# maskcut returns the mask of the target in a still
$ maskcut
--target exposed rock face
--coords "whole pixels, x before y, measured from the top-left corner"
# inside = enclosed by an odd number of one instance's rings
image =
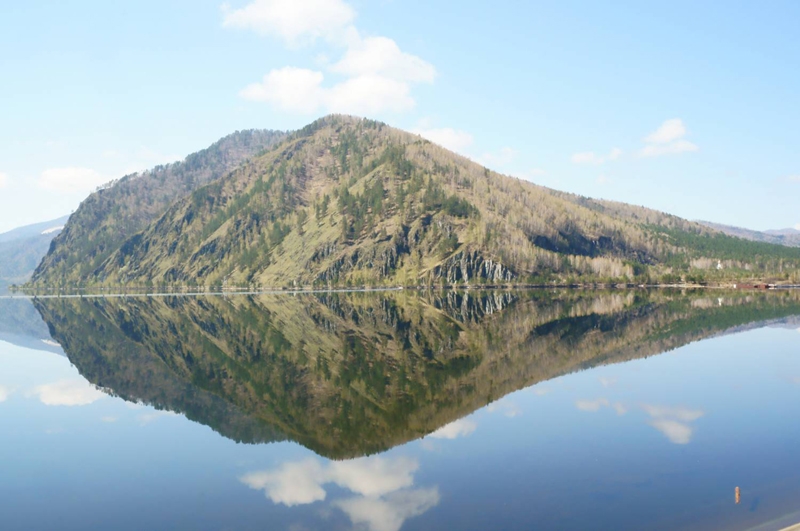
[[[510,306],[519,298],[516,293],[505,291],[484,291],[472,294],[459,291],[445,291],[439,296],[434,297],[433,305],[458,321],[464,323],[475,323]]]
[[[433,276],[436,281],[441,280],[449,284],[454,284],[458,282],[463,282],[469,284],[470,281],[508,282],[514,281],[517,275],[501,263],[488,258],[484,258],[477,250],[462,250],[452,256],[433,270]]]

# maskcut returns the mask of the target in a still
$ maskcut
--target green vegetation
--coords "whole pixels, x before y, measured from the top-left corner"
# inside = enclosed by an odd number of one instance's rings
[[[125,399],[177,411],[237,441],[255,443],[290,438],[327,457],[346,458],[377,452],[425,435],[513,391],[571,372],[595,366],[650,356],[755,322],[800,315],[800,294],[790,291],[752,293],[715,291],[712,298],[707,291],[648,290],[602,291],[577,290],[479,291],[436,290],[419,295],[403,292],[266,296],[75,299],[37,299],[33,302],[72,362],[89,381]]]
[[[144,194],[123,181],[89,198],[40,266],[33,282],[35,286],[178,286],[253,287],[538,284],[724,282],[753,279],[800,281],[800,250],[736,239],[695,223],[649,209],[566,194],[498,174],[420,138],[376,122],[344,116],[329,116],[285,137],[266,135],[265,144],[284,137],[283,142],[240,164],[214,182],[185,179],[179,193],[170,188],[167,198],[141,216],[134,202],[162,195],[155,178]],[[92,205],[103,199],[102,217],[91,220]],[[121,222],[130,229],[116,230]]]

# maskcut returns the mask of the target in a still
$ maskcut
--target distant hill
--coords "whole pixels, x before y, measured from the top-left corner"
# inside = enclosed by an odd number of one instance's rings
[[[67,221],[68,215],[50,221],[24,226],[5,233],[0,234],[0,291],[4,285],[24,283],[28,281],[37,265],[49,250],[51,241],[58,235]]]
[[[800,231],[793,229],[784,229],[776,230],[758,231],[704,221],[699,221],[698,223],[732,236],[758,242],[764,242],[793,247],[800,247]]]
[[[319,286],[486,284],[709,281],[737,278],[799,279],[800,250],[734,238],[702,225],[649,209],[559,192],[496,173],[420,137],[374,121],[344,116],[327,116],[290,135],[272,149],[245,161],[208,184],[171,178],[181,184],[180,193],[165,193],[158,176],[171,168],[146,175],[147,188],[125,180],[85,200],[34,275],[35,285],[77,284],[94,285]],[[158,196],[157,208],[145,208]]]
[[[203,150],[190,155],[180,162],[159,166],[145,172],[128,175],[90,195],[70,218],[63,231],[53,242],[53,246],[34,274],[34,280],[52,283],[56,281],[89,278],[95,269],[126,240],[160,217],[173,202],[187,196],[191,191],[212,181],[277,143],[286,136],[283,132],[263,130],[236,131]]]

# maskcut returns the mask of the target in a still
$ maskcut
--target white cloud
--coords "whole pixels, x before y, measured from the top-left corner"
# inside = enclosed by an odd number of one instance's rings
[[[693,432],[693,428],[687,424],[672,420],[666,419],[655,419],[649,423],[652,426],[662,433],[671,443],[684,445],[690,443]]]
[[[599,377],[599,381],[603,387],[607,388],[615,386],[617,382],[617,378],[611,377]]]
[[[144,413],[137,416],[137,419],[140,426],[145,426],[157,420],[165,417],[169,417],[178,416],[178,414],[174,412],[166,410],[156,410],[150,412]]]
[[[534,177],[546,175],[547,172],[543,169],[539,168],[535,168],[527,172],[526,176]]]
[[[547,395],[550,391],[550,389],[537,386],[535,386],[530,390],[537,396],[543,396]]]
[[[49,191],[63,193],[89,192],[110,180],[94,170],[87,168],[69,167],[71,168],[56,168],[45,170],[41,175],[37,183],[40,188]]]
[[[311,114],[323,110],[327,112],[363,115],[372,115],[384,112],[402,113],[413,109],[416,103],[410,94],[412,85],[418,83],[432,83],[437,75],[435,67],[419,57],[402,51],[393,39],[382,36],[362,37],[352,23],[356,14],[351,6],[341,0],[255,0],[243,8],[233,10],[227,5],[223,5],[223,26],[254,30],[263,35],[277,35],[290,45],[312,42],[321,37],[338,52],[344,47],[344,55],[328,67],[329,72],[342,79],[324,85],[325,75],[320,71],[290,66],[272,70],[258,83],[250,84],[240,91],[240,96],[247,100],[268,103],[284,111]],[[328,53],[317,53],[315,62],[319,65],[329,65]]]
[[[606,155],[599,155],[592,151],[574,153],[571,158],[571,160],[574,164],[595,165],[601,165],[609,161],[617,161],[622,155],[624,151],[619,148],[612,148],[610,152]]]
[[[227,3],[222,5],[223,27],[252,30],[262,35],[272,35],[281,38],[291,47],[314,42],[318,37],[334,41],[342,38],[350,29],[356,14],[352,7],[342,0],[256,0],[239,9],[232,9]]]
[[[653,157],[671,154],[678,154],[688,152],[694,152],[699,150],[698,146],[686,140],[679,140],[669,144],[661,145],[651,145],[645,146],[640,152],[641,157]]]
[[[413,485],[413,475],[419,466],[416,460],[403,457],[394,458],[370,457],[341,462],[331,462],[328,467],[328,480],[363,496],[381,496]]]
[[[64,380],[54,383],[41,385],[34,388],[31,394],[38,397],[41,403],[50,406],[82,406],[91,404],[107,396],[96,388],[84,380]]]
[[[704,414],[704,412],[700,410],[694,410],[683,407],[667,407],[644,404],[642,407],[650,416],[657,418],[670,417],[683,422],[691,422],[701,418]]]
[[[645,142],[659,144],[669,143],[675,140],[682,138],[687,132],[685,127],[681,119],[667,119],[656,130],[645,138]]]
[[[324,73],[312,70],[292,67],[286,67],[272,71],[265,76],[262,82],[249,85],[239,93],[246,100],[270,103],[284,111],[312,114],[323,108],[326,112],[368,115],[384,111],[401,112],[414,108],[415,102],[409,95],[410,86],[406,83],[377,75],[364,75],[346,80],[329,88],[323,87]]]
[[[628,410],[626,406],[620,402],[616,402],[613,406],[614,410],[616,411],[617,415],[621,416],[626,414]]]
[[[596,178],[596,183],[600,185],[603,185],[607,184],[611,182],[609,178],[605,174],[601,174]]]
[[[690,424],[703,416],[704,412],[700,410],[694,410],[682,407],[669,407],[644,404],[642,407],[646,413],[652,417],[652,419],[649,424],[663,434],[671,443],[683,445],[688,444],[691,440],[694,428]]]
[[[477,425],[474,421],[467,419],[460,419],[444,426],[429,435],[429,437],[439,439],[456,439],[460,437],[468,436],[476,430]]]
[[[322,486],[325,482],[325,473],[322,467],[316,459],[310,458],[303,461],[283,464],[278,470],[256,472],[248,474],[240,478],[241,482],[255,490],[263,490],[268,498],[275,504],[283,504],[290,507],[297,505],[307,504],[326,499],[326,493]]]
[[[342,59],[329,68],[332,72],[352,77],[368,75],[376,75],[400,81],[416,83],[433,83],[436,76],[436,69],[429,63],[416,56],[402,52],[394,40],[381,36],[359,39],[349,48]]]
[[[518,406],[513,402],[507,398],[497,401],[486,407],[486,412],[491,413],[500,412],[508,418],[514,418],[518,416],[522,413]]]
[[[787,177],[784,179],[788,182],[800,183],[800,175],[792,175]]]
[[[687,134],[687,130],[681,119],[667,119],[652,133],[643,139],[647,145],[639,152],[641,157],[653,157],[671,154],[675,154],[698,151],[699,147],[691,142],[682,138]]]
[[[118,421],[118,418],[113,416],[105,416],[101,418],[101,421],[105,423],[114,423]]]
[[[324,103],[326,92],[321,86],[324,76],[321,72],[292,67],[287,67],[274,70],[265,75],[262,82],[249,85],[240,92],[241,97],[251,101],[265,102],[270,103],[283,110],[305,113],[315,113]]]
[[[610,407],[610,402],[605,398],[601,398],[593,401],[585,400],[579,400],[574,403],[579,410],[587,412],[595,412],[599,411],[603,407]]]
[[[441,499],[437,487],[429,489],[407,490],[393,493],[385,498],[355,498],[338,501],[333,504],[347,514],[354,526],[358,528],[363,527],[370,531],[399,531],[407,519],[422,514],[438,504]]]
[[[326,101],[328,112],[370,115],[385,111],[398,113],[410,110],[415,107],[415,101],[410,95],[410,87],[407,83],[377,75],[363,75],[345,81],[332,87]]]
[[[11,181],[11,180],[8,174],[1,172],[0,173],[0,189],[7,187]]]
[[[455,152],[464,152],[472,145],[474,140],[472,135],[465,131],[449,128],[430,128],[426,129],[415,129],[410,131],[445,148]]]
[[[794,226],[794,229],[800,231],[800,223],[799,223]]]
[[[12,389],[6,386],[0,385],[0,403],[5,402],[11,395],[13,391]]]
[[[413,485],[413,476],[419,466],[417,461],[403,457],[394,458],[369,457],[340,462],[331,462],[325,468],[315,459],[311,458],[298,462],[284,464],[276,470],[255,472],[241,477],[241,482],[256,490],[263,490],[268,498],[274,502],[290,506],[312,503],[326,499],[326,493],[322,485],[333,483],[354,493],[370,497],[379,497]]]

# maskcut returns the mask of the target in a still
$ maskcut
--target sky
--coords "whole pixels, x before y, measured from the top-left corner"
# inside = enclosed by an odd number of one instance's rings
[[[576,1],[526,2],[355,0],[143,0],[127,3],[89,1],[49,2],[4,2],[0,10],[0,231],[69,214],[99,185],[128,173],[179,159],[236,130],[255,128],[292,130],[331,112],[370,117],[415,132],[499,172],[561,190],[641,205],[682,216],[763,230],[800,226],[800,31],[800,2],[707,2]]]

